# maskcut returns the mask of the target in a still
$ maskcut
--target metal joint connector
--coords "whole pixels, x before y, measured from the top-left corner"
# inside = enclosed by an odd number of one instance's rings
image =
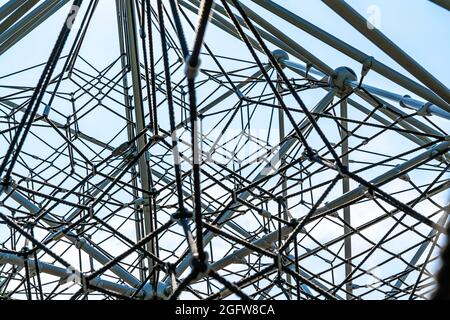
[[[373,56],[368,56],[370,57],[365,58],[362,63],[362,68],[361,75],[362,77],[366,76],[368,72],[369,72],[373,65],[374,60],[375,60]]]
[[[198,63],[194,65],[191,64],[191,58],[192,57],[188,56],[185,61],[185,67],[184,71],[187,78],[191,80],[196,78],[198,75],[200,69],[201,61],[202,60],[198,59]]]
[[[146,33],[144,29],[145,28],[140,28],[139,33],[140,33],[140,37],[143,39],[147,38],[146,37]]]
[[[430,116],[433,114],[430,111],[430,106],[433,104],[429,102],[426,102],[417,112],[417,114],[421,116]]]

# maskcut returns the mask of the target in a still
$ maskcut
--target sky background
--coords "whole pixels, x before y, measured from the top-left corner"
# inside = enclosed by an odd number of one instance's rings
[[[450,36],[449,13],[427,0],[380,0],[376,1],[364,0],[351,0],[346,1],[367,19],[371,16],[370,8],[378,7],[380,15],[379,29],[406,52],[420,63],[432,74],[445,84],[450,83],[450,73],[446,65],[446,61],[450,55]],[[288,9],[361,50],[372,55],[381,61],[397,69],[398,66],[379,50],[319,0],[283,0],[277,2]],[[20,61],[20,65],[32,65],[41,62],[47,58],[56,38],[61,22],[70,6],[70,2],[65,6],[66,10],[61,10],[38,28],[25,39],[1,57],[0,66],[3,75],[9,70],[14,70],[18,67],[16,61]],[[111,40],[116,38],[116,34],[111,28],[115,21],[114,0],[101,0],[95,16],[93,27],[96,31],[95,39],[96,43],[95,50],[99,57],[103,58],[105,53],[116,50],[116,42]],[[294,39],[298,39],[301,44],[333,67],[348,64],[346,60],[334,50],[311,37],[307,37],[302,31],[288,26],[285,31]],[[258,10],[258,5],[251,5],[253,9]],[[7,0],[1,0],[0,5],[4,4]],[[272,22],[278,21],[269,16]],[[26,48],[33,48],[32,51],[22,49]],[[44,37],[36,36],[39,34],[45,35]],[[249,0],[242,3],[248,4]]]

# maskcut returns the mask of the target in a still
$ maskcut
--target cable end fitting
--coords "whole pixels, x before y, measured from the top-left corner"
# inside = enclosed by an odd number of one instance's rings
[[[201,60],[197,58],[197,59],[194,60],[191,56],[188,56],[185,61],[185,69],[184,71],[187,78],[191,80],[196,78],[198,75],[201,63]]]

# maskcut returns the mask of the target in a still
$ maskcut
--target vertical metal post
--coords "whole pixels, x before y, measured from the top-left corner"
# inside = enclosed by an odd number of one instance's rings
[[[346,261],[345,268],[345,275],[346,277],[351,274],[352,270],[351,258],[352,256],[351,235],[350,237],[351,230],[350,226],[351,220],[350,207],[346,206],[343,210],[344,220],[345,223],[344,228],[344,233],[346,237],[344,241],[344,253]],[[348,125],[347,121],[343,120],[341,122],[342,127],[341,134],[341,138],[343,139],[341,147],[342,157],[342,164],[347,167],[349,166],[349,157],[348,153],[349,149],[348,142]],[[343,100],[340,105],[340,110],[341,118],[346,119],[348,118],[348,109],[347,100]],[[350,188],[350,182],[348,177],[344,177],[342,186],[343,190],[343,194],[349,192]],[[346,282],[347,300],[350,300],[352,297],[352,285],[351,281]]]
[[[126,28],[127,34],[126,43],[126,49],[132,80],[133,100],[135,113],[136,131],[141,133],[145,128],[145,116],[143,104],[140,67],[137,39],[135,9],[135,5],[134,1],[122,0],[126,13]],[[152,191],[152,186],[149,166],[145,154],[138,160],[139,175],[142,189],[148,191]],[[143,194],[144,203],[142,207],[143,213],[145,235],[154,231],[153,221],[151,215],[151,199],[147,193]],[[147,136],[144,134],[137,139],[137,152],[141,151],[147,143]],[[146,248],[150,253],[155,253],[154,246],[154,241],[147,242]],[[151,259],[149,259],[149,273],[153,266]]]
[[[124,32],[124,14],[121,0],[116,0],[117,21],[118,25],[119,43],[121,58],[121,66],[125,73],[127,71],[128,65],[125,47]],[[133,121],[132,109],[129,92],[129,86],[127,77],[123,76],[123,83],[124,101],[125,109],[125,114],[127,121],[127,135],[129,140],[133,139],[135,136],[134,119]],[[142,215],[140,214],[138,205],[134,205],[134,209],[136,210],[135,217],[135,223],[136,241],[140,241],[143,237],[142,224]],[[142,282],[145,278],[144,269],[145,264],[141,261],[139,265],[141,269],[140,272],[140,279]],[[131,183],[134,188],[138,188],[138,184],[135,172],[134,171],[130,173],[133,178]],[[138,190],[133,188],[132,193],[136,199],[138,196]]]
[[[289,221],[288,213],[287,190],[287,179],[285,174],[283,174],[282,183],[282,199],[283,203],[282,208],[283,214],[282,218],[286,221]],[[278,109],[279,127],[279,136],[280,146],[285,137],[285,126],[284,111],[281,107]],[[277,91],[282,95],[281,78],[277,73]],[[283,155],[279,162],[282,168],[286,163],[285,158]],[[286,275],[286,280],[288,284],[291,284],[293,278],[289,275]],[[291,294],[291,290],[289,290],[288,293],[290,299],[292,298]],[[289,246],[286,251],[289,252]]]

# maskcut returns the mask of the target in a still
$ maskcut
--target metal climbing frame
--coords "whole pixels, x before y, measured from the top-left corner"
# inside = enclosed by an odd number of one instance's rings
[[[379,30],[367,28],[367,21],[344,0],[323,0],[323,9],[334,12],[412,75],[398,71],[301,17],[301,10],[288,10],[281,2],[269,0],[129,0],[103,1],[12,0],[0,2],[0,299],[226,299],[427,299],[434,288],[438,259],[448,220],[448,176],[450,141],[446,130],[450,116],[450,90]],[[44,30],[53,30],[55,42],[47,60],[33,67],[18,59],[10,73],[11,55],[24,48],[28,40],[41,38]],[[338,65],[332,67],[291,36],[285,28],[310,35],[354,62],[361,70]],[[107,37],[115,51],[88,50],[96,44],[92,37]],[[374,72],[388,84],[382,88],[369,83]],[[115,16],[108,21],[100,12],[113,8]],[[100,34],[96,27],[105,23],[108,34]],[[446,2],[433,1],[446,11]],[[56,34],[54,21],[59,21],[60,32]]]

